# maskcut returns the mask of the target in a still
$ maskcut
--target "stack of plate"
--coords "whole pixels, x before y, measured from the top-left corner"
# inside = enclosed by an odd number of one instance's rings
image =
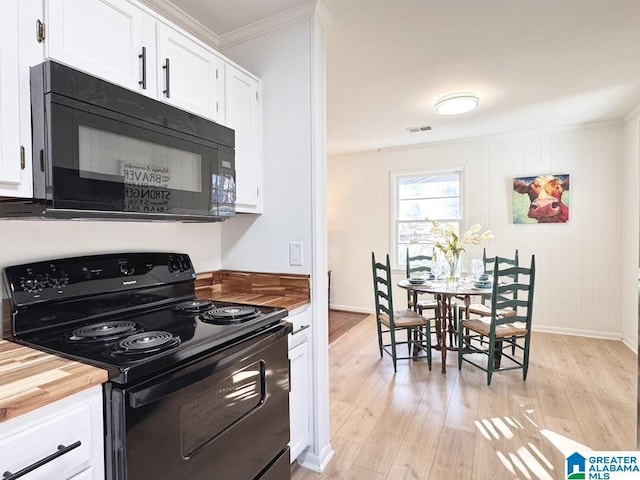
[[[408,279],[409,283],[413,285],[417,285],[422,284],[425,282],[424,278],[417,277],[413,277]]]
[[[481,280],[479,281],[474,281],[473,283],[475,288],[482,289],[491,289],[492,285],[492,281],[490,280]]]

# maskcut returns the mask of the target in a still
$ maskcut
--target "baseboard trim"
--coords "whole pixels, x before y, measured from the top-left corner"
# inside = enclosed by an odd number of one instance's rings
[[[362,308],[353,306],[343,305],[337,305],[331,304],[329,308],[331,310],[335,310],[349,312],[358,313],[371,314],[375,313],[373,309]]]
[[[585,337],[611,340],[622,341],[623,337],[621,333],[617,332],[607,332],[591,330],[587,330],[552,326],[538,325],[534,325],[531,329],[535,332],[550,333]]]
[[[329,462],[333,457],[335,453],[330,444],[328,444],[321,450],[320,455],[316,455],[309,451],[310,449],[303,451],[296,459],[297,463],[302,467],[320,473],[325,469]]]
[[[534,323],[532,330],[536,332],[578,336],[610,340],[620,341],[632,351],[637,354],[638,349],[633,340],[625,337],[621,332],[611,332],[571,328],[543,325],[537,325]],[[374,314],[374,310],[369,308],[364,308],[347,305],[334,305],[332,304],[329,309],[358,313]]]

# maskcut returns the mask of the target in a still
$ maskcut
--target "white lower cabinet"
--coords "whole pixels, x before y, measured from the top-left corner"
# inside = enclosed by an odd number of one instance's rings
[[[286,319],[294,325],[293,331],[289,336],[290,389],[290,458],[292,463],[301,454],[310,443],[310,434],[311,372],[310,337],[310,310],[306,309],[301,312],[292,314]]]
[[[68,480],[104,480],[103,411],[102,386],[95,386],[0,424],[0,465],[5,479],[28,468],[34,468],[23,477],[30,480]]]

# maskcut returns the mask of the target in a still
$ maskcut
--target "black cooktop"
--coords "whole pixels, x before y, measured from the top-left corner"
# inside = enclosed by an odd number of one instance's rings
[[[202,317],[206,312],[185,312],[169,306],[156,310],[119,316],[117,320],[79,322],[70,327],[25,333],[13,339],[23,344],[63,355],[68,358],[83,361],[107,369],[111,381],[123,384],[146,377],[207,353],[212,352],[259,332],[279,322],[288,313],[285,309],[220,302],[212,302],[212,308],[235,311],[248,308],[254,314],[243,321],[237,320],[230,323],[215,323]]]
[[[10,303],[12,332],[4,332],[5,336],[20,343],[98,366],[109,371],[110,381],[123,384],[144,379],[249,338],[280,322],[288,313],[286,309],[196,299],[194,285],[195,273],[187,254],[134,253],[72,258],[8,267],[4,271],[5,296]]]

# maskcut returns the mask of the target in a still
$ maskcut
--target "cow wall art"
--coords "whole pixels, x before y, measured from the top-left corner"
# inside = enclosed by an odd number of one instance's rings
[[[513,223],[565,223],[569,221],[570,187],[569,174],[552,174],[526,177],[516,177],[513,181]]]

